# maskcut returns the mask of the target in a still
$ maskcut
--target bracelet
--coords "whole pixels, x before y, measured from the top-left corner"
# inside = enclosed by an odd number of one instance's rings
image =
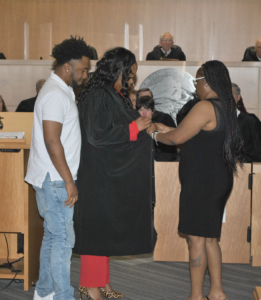
[[[152,134],[152,138],[155,142],[158,147],[158,142],[156,138],[156,137],[159,132],[158,131],[154,131]]]

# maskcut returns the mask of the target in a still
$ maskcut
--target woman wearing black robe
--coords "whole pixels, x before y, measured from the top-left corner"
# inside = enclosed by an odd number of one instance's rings
[[[80,292],[95,300],[103,299],[97,287],[104,287],[100,291],[106,296],[110,296],[114,298],[122,297],[122,294],[112,291],[109,282],[109,256],[132,255],[152,252],[154,245],[154,234],[152,208],[154,201],[153,162],[153,142],[144,130],[151,126],[149,118],[141,117],[137,111],[132,108],[132,104],[127,95],[128,81],[136,74],[137,66],[134,54],[123,48],[116,48],[106,52],[103,58],[97,64],[97,68],[90,81],[86,84],[85,89],[79,100],[79,111],[82,139],[81,160],[78,175],[77,185],[79,194],[79,199],[75,209],[76,252],[81,254],[81,267]]]

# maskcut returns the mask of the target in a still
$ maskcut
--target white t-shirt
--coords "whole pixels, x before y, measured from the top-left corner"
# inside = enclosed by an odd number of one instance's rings
[[[27,171],[25,181],[36,186],[41,187],[48,171],[50,174],[51,181],[62,180],[62,179],[51,161],[44,142],[43,131],[43,120],[55,121],[63,124],[61,135],[61,142],[63,146],[67,163],[72,175],[73,179],[76,180],[80,159],[81,138],[78,111],[75,101],[75,96],[72,88],[67,85],[62,79],[53,72],[45,83],[39,93],[35,104],[34,113],[34,117],[31,147]]]

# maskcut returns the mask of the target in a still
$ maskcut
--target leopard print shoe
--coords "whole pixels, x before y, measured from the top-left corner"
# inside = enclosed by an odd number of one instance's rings
[[[208,300],[210,300],[208,296],[206,295],[205,299],[206,298]],[[227,297],[225,300],[229,300]]]
[[[94,300],[90,295],[88,292],[87,288],[84,287],[79,285],[79,300],[82,300],[82,294],[83,294],[90,300]]]
[[[123,294],[115,291],[113,292],[107,290],[106,288],[100,287],[99,289],[102,294],[107,298],[111,299],[113,298],[117,299],[115,298],[120,298],[124,296]]]

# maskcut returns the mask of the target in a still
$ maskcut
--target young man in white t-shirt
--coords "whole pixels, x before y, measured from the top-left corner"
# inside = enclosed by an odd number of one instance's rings
[[[34,300],[74,300],[74,290],[70,283],[70,261],[75,239],[73,224],[73,207],[78,198],[78,192],[74,182],[77,178],[77,173],[80,159],[81,139],[78,111],[75,102],[75,96],[72,88],[81,85],[88,75],[90,50],[82,38],[72,37],[53,47],[52,55],[56,60],[57,64],[55,70],[47,80],[39,93],[35,104],[33,129],[30,155],[25,180],[32,185],[36,192],[36,196],[39,213],[44,219],[44,234],[40,256],[40,266],[39,279],[36,285]]]

